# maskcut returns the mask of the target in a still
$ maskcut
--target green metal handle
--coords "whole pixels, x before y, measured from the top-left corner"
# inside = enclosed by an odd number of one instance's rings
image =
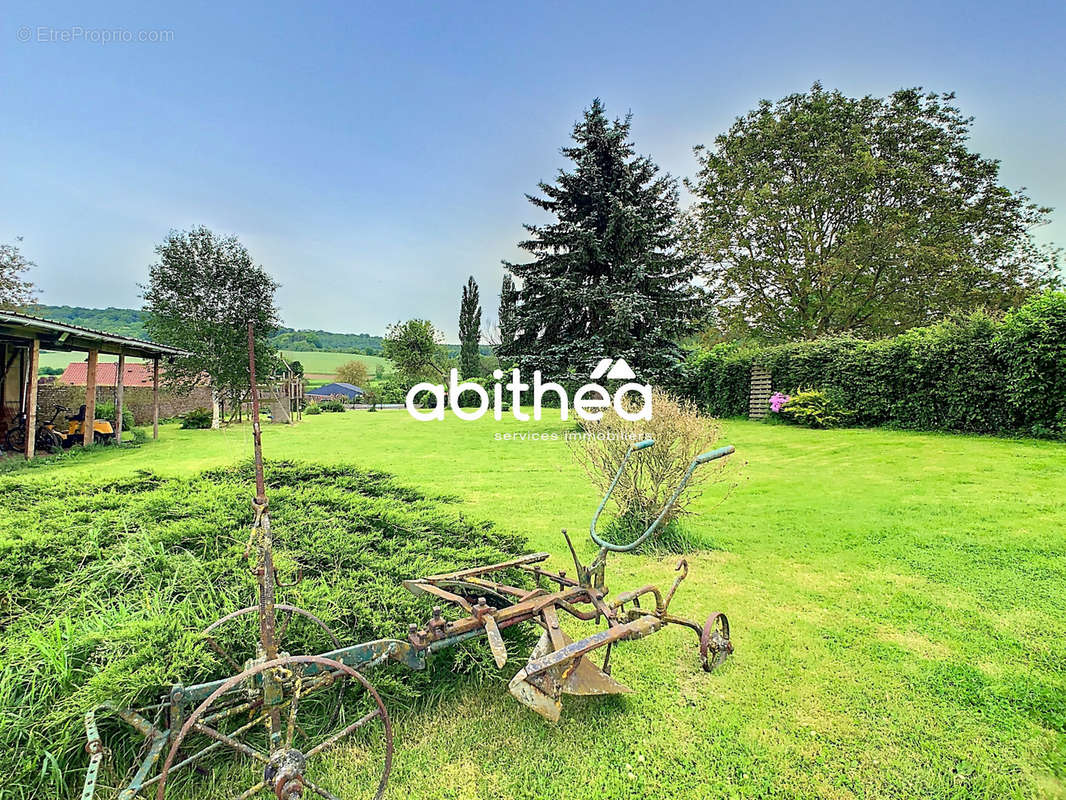
[[[731,445],[701,454],[691,462],[679,484],[657,517],[642,535],[632,542],[624,545],[618,545],[602,539],[595,531],[597,521],[619,480],[631,453],[651,446],[655,440],[646,440],[631,447],[623,459],[614,479],[595,514],[590,525],[590,534],[593,541],[604,549],[615,552],[628,552],[634,550],[651,537],[659,527],[698,467],[708,462],[722,458],[735,452],[735,448]]]
[[[713,460],[719,459],[735,452],[735,448],[732,446],[727,446],[702,454],[696,458],[694,463],[701,465]]]

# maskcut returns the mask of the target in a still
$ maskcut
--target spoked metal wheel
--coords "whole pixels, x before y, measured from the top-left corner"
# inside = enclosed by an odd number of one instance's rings
[[[231,613],[217,620],[202,631],[200,635],[234,672],[242,672],[258,655],[255,644],[260,636],[258,606],[250,606]],[[327,624],[310,612],[295,606],[280,603],[275,605],[276,625],[273,635],[280,654],[324,653],[342,647],[340,640]],[[346,681],[337,681],[336,697],[328,717],[330,722],[335,721],[342,708]]]
[[[256,657],[254,643],[260,640],[258,606],[250,606],[233,612],[217,620],[202,631],[200,635],[215,652],[221,656],[231,668],[238,672],[244,669],[248,659]],[[327,624],[310,612],[295,606],[279,603],[274,606],[277,620],[273,638],[280,651],[297,649],[316,653],[341,647],[340,640]]]
[[[372,797],[381,800],[391,767],[393,749],[391,723],[379,694],[361,674],[343,663],[321,656],[289,656],[258,664],[227,680],[194,710],[172,741],[156,787],[156,800],[164,800],[173,784],[171,773],[191,762],[186,753],[202,753],[205,748],[230,750],[248,763],[250,775],[245,788],[232,794],[238,800],[271,795],[280,800],[301,800],[315,796],[332,800]],[[377,783],[359,791],[341,790],[339,795],[325,786],[324,752],[342,745],[361,753],[368,762],[380,759],[381,769]],[[350,684],[345,710],[350,713],[337,722],[323,725],[321,708],[315,708],[315,695],[328,692],[337,682]],[[250,701],[234,706],[228,699],[241,694]]]
[[[9,427],[5,440],[7,449],[13,452],[24,452],[25,448],[26,440],[24,423],[16,423],[14,427]]]
[[[43,428],[38,431],[35,445],[37,450],[48,453],[57,451],[62,449],[63,440],[59,434],[51,430]]]
[[[700,651],[703,669],[709,673],[722,664],[733,651],[728,620],[725,614],[719,612],[711,615],[705,623],[700,640]]]

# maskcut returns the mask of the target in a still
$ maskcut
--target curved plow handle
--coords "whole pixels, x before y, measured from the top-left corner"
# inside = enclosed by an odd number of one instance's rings
[[[606,546],[596,533],[596,525],[599,518],[617,485],[632,454],[651,447],[655,444],[655,439],[646,439],[630,446],[622,460],[610,485],[593,516],[590,525],[590,533],[593,540],[601,546]]]
[[[653,445],[655,440],[646,440],[632,446],[625,456],[613,481],[594,516],[590,528],[590,534],[593,540],[604,549],[615,552],[628,552],[634,550],[651,537],[659,527],[689,482],[696,469],[702,465],[729,455],[735,452],[735,448],[729,445],[699,455],[690,463],[681,481],[659,514],[646,531],[634,541],[625,545],[618,545],[607,541],[598,536],[595,529],[597,520],[618,482],[631,453]]]

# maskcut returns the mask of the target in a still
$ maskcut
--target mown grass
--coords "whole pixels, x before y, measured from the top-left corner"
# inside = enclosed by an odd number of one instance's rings
[[[737,652],[726,668],[708,677],[698,669],[694,636],[672,629],[616,650],[614,674],[636,693],[608,699],[565,698],[563,722],[553,727],[513,703],[498,676],[485,685],[460,685],[428,706],[398,715],[396,756],[390,798],[862,797],[1027,798],[1066,796],[1066,498],[1066,448],[1056,443],[870,430],[815,431],[726,420],[724,440],[737,446],[738,486],[721,506],[726,484],[708,489],[687,526],[705,548],[689,557],[691,573],[674,601],[675,611],[701,619],[712,609],[728,612]],[[464,499],[463,513],[527,535],[531,548],[551,551],[556,566],[568,566],[560,527],[583,533],[596,499],[561,440],[498,441],[498,431],[563,435],[569,424],[470,422],[415,423],[403,411],[312,416],[296,428],[268,427],[264,445],[270,456],[385,469],[424,492],[454,494]],[[248,430],[179,431],[167,427],[159,442],[126,452],[98,452],[19,479],[80,481],[90,476],[120,476],[149,465],[166,474],[183,474],[242,458],[251,445]],[[615,591],[649,582],[669,585],[677,556],[621,556],[608,565]],[[359,797],[360,760],[339,752],[331,766]]]
[[[242,554],[250,526],[253,477],[249,463],[189,477],[163,477],[146,472],[84,486],[9,479],[0,493],[0,762],[4,797],[62,796],[72,792],[84,768],[83,712],[104,702],[135,708],[153,704],[174,683],[194,683],[226,677],[233,671],[196,633],[223,615],[256,601],[254,578]],[[299,563],[308,578],[284,593],[289,602],[314,613],[348,642],[405,636],[407,622],[428,617],[427,604],[410,595],[400,583],[413,569],[430,573],[512,557],[523,549],[521,539],[497,532],[490,524],[463,520],[447,498],[434,498],[395,483],[384,474],[341,467],[270,462],[267,473],[279,534],[275,562],[288,580]],[[491,663],[486,653],[464,645],[438,661],[431,675],[393,672],[378,678],[378,690],[401,708],[451,682],[452,673],[470,673]],[[254,615],[219,629],[220,641],[239,663],[254,655]],[[301,621],[288,628],[284,647],[293,653],[333,650],[327,634]],[[111,741],[116,763],[133,764],[134,738]]]

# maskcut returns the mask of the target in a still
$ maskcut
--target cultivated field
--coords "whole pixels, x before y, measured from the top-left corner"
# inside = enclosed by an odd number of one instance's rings
[[[378,366],[383,366],[387,372],[392,364],[385,358],[367,355],[318,351],[296,351],[286,350],[282,353],[288,361],[299,360],[303,366],[305,374],[310,378],[326,378],[331,379],[339,367],[352,360],[357,360],[365,362],[372,378]]]
[[[673,602],[676,612],[701,619],[713,610],[729,613],[736,655],[719,673],[703,674],[691,633],[675,628],[616,650],[614,675],[636,693],[607,699],[565,697],[562,723],[554,727],[516,704],[504,685],[516,665],[478,685],[471,681],[411,709],[395,709],[397,749],[388,797],[396,798],[885,798],[1051,798],[1066,795],[1066,447],[1058,443],[867,430],[819,431],[727,420],[722,441],[737,446],[728,481],[707,489],[688,524],[707,548],[688,557],[692,572]],[[576,532],[584,559],[593,554],[584,531],[597,498],[561,441],[496,441],[496,432],[565,433],[566,423],[414,422],[403,411],[309,416],[297,427],[267,426],[263,438],[267,456],[383,469],[424,492],[459,496],[464,517],[487,519],[527,537],[531,548],[550,551],[555,567],[569,567],[560,527]],[[130,476],[143,469],[176,476],[233,463],[252,452],[248,426],[219,431],[184,431],[165,425],[160,440],[133,450],[99,450],[51,467],[0,477],[0,481],[61,481]],[[620,555],[608,565],[612,585],[670,584],[677,557]],[[340,751],[333,762],[344,797],[368,797],[358,751]],[[222,797],[222,787],[204,785],[201,797]]]

